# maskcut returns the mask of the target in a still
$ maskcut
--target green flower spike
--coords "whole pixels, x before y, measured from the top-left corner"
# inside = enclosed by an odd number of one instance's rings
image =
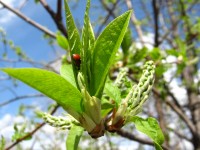
[[[144,66],[142,77],[140,78],[139,83],[135,89],[132,96],[129,100],[128,102],[129,106],[129,109],[127,110],[131,110],[127,113],[127,122],[129,117],[137,115],[141,110],[144,103],[148,98],[152,88],[154,82],[155,66],[153,63],[153,61],[148,61]]]
[[[138,85],[133,86],[128,94],[125,99],[124,98],[116,111],[116,109],[114,110],[110,120],[106,123],[107,125],[107,130],[111,132],[114,132],[120,129],[125,123],[129,122],[131,117],[137,115],[142,109],[142,107],[144,103],[148,98],[152,88],[154,80],[155,66],[153,63],[153,61],[149,61],[144,65],[143,72],[143,73],[139,81]]]
[[[51,126],[58,128],[62,130],[70,129],[73,124],[78,125],[80,126],[79,122],[76,120],[71,115],[67,114],[66,117],[56,117],[51,115],[47,113],[39,112],[44,121]]]

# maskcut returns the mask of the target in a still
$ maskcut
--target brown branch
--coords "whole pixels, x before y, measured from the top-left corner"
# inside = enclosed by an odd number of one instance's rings
[[[168,126],[168,129],[173,131],[177,136],[190,142],[192,142],[192,140],[185,135],[183,135],[183,134],[178,132],[177,129],[169,128]]]
[[[138,25],[138,21],[134,13],[134,11],[131,16],[131,20],[132,22],[135,26],[136,31],[142,44],[143,45],[144,45],[143,34],[142,30],[139,24]],[[132,4],[130,0],[125,0],[127,6],[129,10],[133,9]]]
[[[20,10],[27,4],[28,0],[24,0],[20,5],[18,8],[18,10]]]
[[[0,107],[4,106],[11,103],[19,100],[28,98],[39,97],[43,96],[43,94],[34,94],[30,95],[18,96],[16,97],[11,99],[4,102],[0,103]]]
[[[148,7],[147,9],[148,5],[147,7],[146,6],[143,0],[140,0],[142,10],[143,10],[145,14],[147,19],[148,19],[148,23],[152,23],[147,25],[151,25],[151,27],[153,27],[152,20],[150,13],[148,10]]]
[[[101,2],[103,6],[108,12],[112,17],[113,15],[113,18],[116,18],[115,14],[113,12],[112,8],[110,9],[106,4],[104,0],[99,1]],[[114,6],[116,3],[118,2],[114,3]]]
[[[169,16],[172,26],[173,30],[172,34],[174,39],[175,38],[178,36],[177,26],[176,23],[177,21],[174,10],[173,5],[173,0],[169,0],[165,3],[167,3],[166,7],[167,5],[167,9],[169,14]]]
[[[62,20],[62,0],[58,0],[57,3],[57,11],[56,16],[57,20]]]
[[[158,5],[156,0],[152,0],[153,13],[154,17],[154,31],[155,35],[154,40],[154,46],[157,47],[159,46],[159,27],[158,23],[159,9]]]
[[[166,100],[166,104],[168,104],[172,110],[174,110],[179,116],[186,124],[192,133],[195,134],[196,131],[195,127],[191,121],[182,110],[178,107],[172,102],[168,100]]]
[[[108,13],[103,22],[99,28],[96,35],[98,36],[100,33],[103,27],[107,22],[110,17],[110,16],[114,15],[113,11],[114,11],[116,7],[118,2],[120,1],[118,0],[113,4],[113,5],[111,9],[110,9],[107,7],[104,8],[109,11],[108,12]],[[102,5],[104,6],[103,1],[104,0],[101,0]]]
[[[60,0],[57,1],[57,13],[54,12],[51,7],[47,4],[46,0],[40,0],[40,2],[52,18],[55,23],[57,27],[63,34],[67,39],[68,37],[68,35],[65,27],[62,22],[62,12],[61,14],[62,8],[62,1]]]
[[[182,107],[179,103],[175,96],[174,95],[169,89],[169,87],[165,84],[164,83],[164,88],[165,88],[168,94],[172,99],[177,107],[178,107],[183,111]]]
[[[41,31],[53,38],[54,38],[56,37],[54,33],[53,32],[49,30],[45,27],[34,21],[29,18],[23,14],[19,11],[6,4],[6,3],[1,0],[0,0],[0,4],[4,5],[2,6],[4,7],[12,12],[22,19],[28,23],[32,25]]]
[[[6,148],[5,149],[5,150],[9,150],[24,140],[29,137],[33,135],[35,134],[33,133],[35,133],[41,128],[45,125],[45,122],[42,123],[38,125],[37,126],[36,128],[24,136],[20,138],[15,142],[11,144],[11,145]],[[57,104],[51,112],[51,114],[54,114],[58,108],[59,107]]]
[[[130,132],[125,131],[121,129],[122,130],[118,130],[117,133],[119,135],[123,137],[127,138],[131,140],[136,141],[143,144],[154,146],[154,143],[152,141],[144,139],[145,138],[140,138],[136,136],[135,135],[130,133]],[[163,146],[161,147],[165,150],[169,149],[167,147]]]

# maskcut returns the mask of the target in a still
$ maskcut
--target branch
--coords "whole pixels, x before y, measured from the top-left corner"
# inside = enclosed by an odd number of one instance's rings
[[[138,25],[138,21],[135,15],[133,14],[135,13],[132,13],[131,18],[132,23],[135,25],[135,28],[140,40],[143,45],[144,45],[143,37],[143,33],[141,28],[139,24]],[[132,9],[133,9],[132,4],[130,0],[125,0],[127,6],[129,10]]]
[[[177,107],[179,107],[179,109],[181,109],[183,111],[182,107],[179,103],[177,99],[174,95],[169,89],[169,88],[165,83],[164,86],[167,92],[174,102]]]
[[[182,110],[178,107],[172,102],[168,100],[166,100],[166,104],[168,104],[172,110],[174,110],[179,116],[186,124],[192,133],[194,135],[196,131],[195,127],[191,121]]]
[[[158,23],[159,9],[158,5],[156,0],[152,0],[153,11],[154,19],[154,31],[155,35],[154,40],[154,46],[157,47],[159,46],[159,27]]]
[[[148,7],[147,9],[148,5],[147,4],[147,8],[143,0],[140,0],[141,6],[141,7],[143,10],[145,14],[147,19],[148,19],[148,25],[151,25],[149,26],[153,27],[152,22],[153,18],[152,20],[150,13],[151,14],[148,10]],[[150,22],[152,24],[149,24]]]
[[[18,8],[18,10],[20,10],[27,4],[28,0],[24,0],[20,5]]]
[[[105,7],[107,11],[108,9],[108,13],[106,17],[105,18],[105,19],[99,28],[96,35],[99,35],[103,27],[107,22],[111,15],[114,15],[113,11],[114,11],[116,7],[118,2],[120,1],[118,0],[114,3],[112,8],[110,10],[103,2],[103,0],[101,0],[101,2],[104,7],[104,9]]]
[[[68,37],[68,35],[65,27],[62,22],[62,12],[61,14],[62,8],[62,1],[60,0],[57,1],[57,13],[54,12],[51,7],[47,4],[46,0],[40,0],[40,2],[52,18],[55,23],[57,27],[63,34],[63,36],[64,34],[67,39]]]
[[[190,142],[192,142],[192,140],[185,135],[183,135],[183,134],[178,132],[177,129],[175,129],[168,127],[168,129],[173,131],[177,136]]]
[[[42,94],[33,94],[31,95],[18,96],[16,97],[11,99],[4,102],[0,103],[0,107],[4,106],[11,103],[16,101],[19,100],[29,98],[38,97],[45,96]]]
[[[41,128],[45,125],[45,122],[42,123],[36,126],[36,128],[24,136],[20,138],[15,142],[6,148],[5,149],[5,150],[9,150],[21,142],[27,138],[31,136],[35,133]],[[58,106],[55,106],[53,110],[52,109],[51,114],[54,114],[58,108],[60,106],[56,105]]]
[[[165,101],[167,105],[169,105],[172,110],[174,110],[174,111],[185,123],[188,127],[190,131],[194,134],[196,132],[195,127],[191,121],[181,109],[174,103],[168,100]],[[154,88],[152,90],[154,93],[156,95],[160,97],[161,97],[160,93]]]
[[[103,6],[108,12],[109,14],[115,18],[116,18],[115,14],[113,12],[112,8],[110,9],[106,4],[104,0],[101,0],[101,2]],[[113,4],[116,5],[117,1],[116,3]]]
[[[56,38],[55,34],[51,31],[49,30],[45,27],[32,20],[23,14],[19,11],[6,4],[6,3],[1,0],[0,0],[0,4],[4,5],[2,6],[6,8],[15,14],[22,19],[28,23],[32,25],[46,34],[53,38]]]
[[[62,20],[62,0],[58,0],[57,3],[57,11],[56,16],[57,20]]]
[[[136,137],[135,135],[130,133],[130,132],[125,131],[121,129],[122,130],[118,130],[117,133],[119,135],[123,137],[127,138],[131,140],[136,141],[143,144],[154,146],[154,143],[151,141],[147,140],[143,138]],[[165,150],[167,150],[167,147],[163,146],[161,147]]]

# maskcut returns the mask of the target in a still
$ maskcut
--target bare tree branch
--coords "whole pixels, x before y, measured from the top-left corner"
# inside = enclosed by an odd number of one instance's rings
[[[19,11],[6,4],[6,3],[1,0],[0,0],[0,4],[4,5],[2,6],[6,8],[15,14],[28,23],[32,25],[46,34],[53,38],[54,38],[56,37],[54,33],[53,32],[49,30],[45,27],[34,21],[29,18],[23,14]]]
[[[18,96],[16,97],[1,103],[0,102],[0,107],[4,106],[13,102],[24,99],[29,98],[41,97],[45,95],[41,94],[32,94],[30,95]]]
[[[134,25],[135,25],[136,31],[142,44],[143,45],[144,45],[143,34],[142,30],[139,24],[138,25],[138,21],[134,13],[134,11],[131,16],[131,20]],[[132,4],[130,0],[125,0],[127,6],[129,10],[133,9]]]
[[[54,21],[57,27],[63,34],[63,36],[64,34],[67,39],[68,37],[68,35],[65,27],[62,22],[62,12],[61,14],[62,8],[62,1],[60,0],[57,1],[57,13],[54,12],[51,7],[47,4],[46,0],[40,0],[40,2],[46,10],[50,15]]]
[[[178,132],[177,129],[173,129],[168,127],[168,129],[174,132],[177,136],[190,142],[192,142],[192,140],[185,135],[183,135],[183,134]]]
[[[154,14],[153,12],[154,16],[154,35],[155,33],[154,42],[154,46],[157,47],[158,47],[160,43],[159,42],[159,25],[158,21],[159,11],[158,2],[156,0],[152,0],[152,4],[153,10]]]
[[[103,22],[99,28],[96,35],[98,36],[100,33],[103,27],[107,22],[111,15],[112,17],[114,15],[114,11],[116,7],[118,2],[120,1],[118,0],[113,4],[113,5],[111,9],[107,7],[103,0],[101,0],[101,2],[104,7],[108,12],[108,13]]]
[[[195,127],[191,121],[185,114],[186,113],[182,112],[183,111],[179,108],[172,102],[168,100],[166,100],[166,104],[168,104],[171,108],[172,109],[176,112],[179,116],[186,124],[189,128],[192,133],[195,134],[196,130]]]

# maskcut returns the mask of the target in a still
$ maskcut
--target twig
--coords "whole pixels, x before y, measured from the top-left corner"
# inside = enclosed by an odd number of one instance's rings
[[[135,135],[130,133],[130,132],[125,131],[121,129],[122,130],[117,131],[117,134],[121,135],[123,137],[127,138],[131,140],[136,141],[143,144],[150,145],[154,146],[154,143],[151,141],[147,140],[143,138],[140,138],[136,136]],[[167,147],[163,146],[161,147],[165,150],[169,149]]]
[[[157,47],[159,46],[159,27],[158,23],[159,9],[158,5],[156,0],[152,0],[152,4],[153,10],[154,14],[153,12],[154,18],[154,35],[155,33],[154,42],[154,46]]]
[[[152,20],[150,13],[147,8],[143,0],[140,0],[142,10],[143,10],[145,14],[147,19],[148,19],[148,26],[149,24],[152,28],[153,27]],[[147,6],[148,6],[148,5],[147,4]],[[151,23],[151,24],[150,25],[150,23]]]
[[[28,1],[29,0],[24,0],[20,5],[18,8],[18,10],[20,10],[25,6]]]
[[[172,99],[178,108],[179,107],[183,112],[183,110],[177,99],[174,95],[169,89],[169,87],[165,84],[164,83],[164,87],[169,95]]]
[[[187,135],[184,135],[178,132],[177,129],[175,129],[168,127],[168,129],[173,131],[177,136],[190,142],[191,142],[193,141],[189,138],[185,136]]]
[[[131,18],[132,23],[135,25],[136,31],[142,44],[143,45],[144,45],[143,34],[142,30],[139,24],[138,25],[138,21],[134,13],[132,13]],[[129,10],[132,9],[133,9],[132,4],[130,0],[125,0],[127,6]]]
[[[195,134],[196,130],[194,125],[193,124],[183,111],[172,102],[168,100],[166,100],[166,104],[168,104],[172,110],[173,109],[179,116],[186,124],[192,133]]]
[[[40,94],[34,94],[30,95],[18,96],[14,98],[13,98],[2,103],[0,103],[0,107],[4,106],[13,102],[23,99],[37,97],[41,97],[44,95]]]
[[[45,125],[45,122],[42,123],[38,125],[37,126],[36,128],[24,136],[19,139],[15,142],[11,144],[11,145],[6,148],[5,149],[5,150],[9,150],[21,142],[27,138],[31,136],[36,132],[42,127]],[[58,105],[56,106],[55,107],[51,112],[51,114],[54,114],[58,108],[59,106]]]
[[[166,100],[166,104],[170,106],[170,108],[176,112],[179,116],[186,124],[188,126],[192,133],[195,133],[195,128],[193,124],[182,110],[174,103],[168,100]],[[160,93],[154,88],[152,90],[154,93],[155,94],[160,97],[161,97]]]
[[[62,8],[62,1],[60,0],[57,1],[57,13],[55,13],[47,3],[45,0],[40,0],[40,2],[46,10],[50,15],[54,21],[57,27],[63,34],[63,36],[64,34],[67,39],[68,37],[68,35],[65,27],[62,22],[62,12],[61,14]]]
[[[15,14],[28,23],[34,26],[35,27],[48,35],[53,38],[56,38],[55,34],[51,31],[49,30],[45,27],[32,20],[23,14],[19,11],[6,4],[6,3],[1,0],[0,0],[0,4],[4,5],[2,6],[6,8]]]
[[[103,27],[107,22],[110,17],[110,16],[114,15],[113,11],[114,11],[116,7],[118,2],[120,1],[118,0],[114,3],[112,8],[110,9],[107,7],[106,6],[103,2],[103,0],[101,0],[102,5],[103,3],[104,9],[105,7],[107,11],[108,9],[108,13],[103,22],[99,28],[96,35],[98,36],[100,33]]]

